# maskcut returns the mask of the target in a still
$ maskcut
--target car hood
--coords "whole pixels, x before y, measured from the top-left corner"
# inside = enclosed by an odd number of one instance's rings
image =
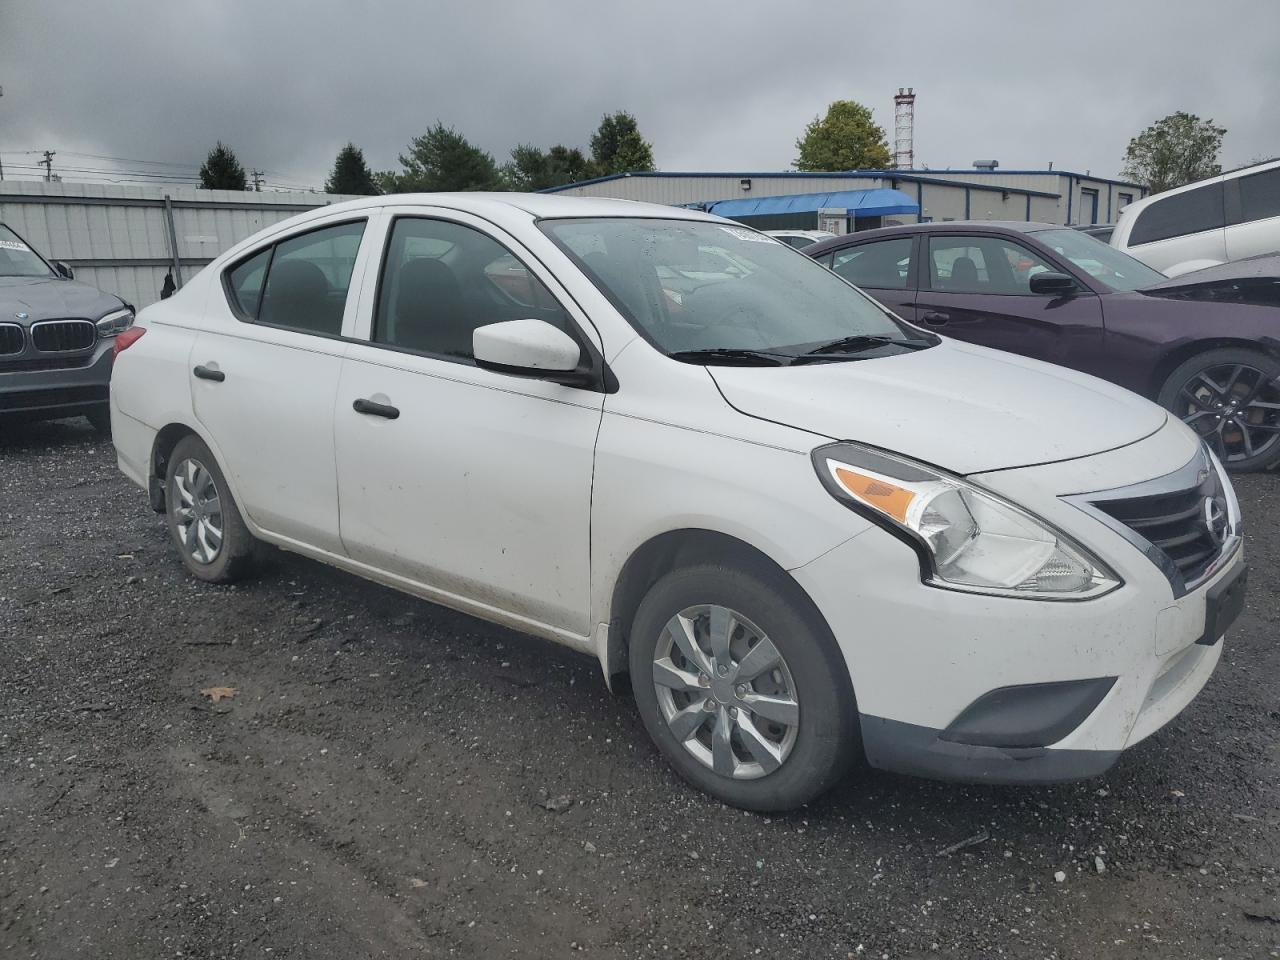
[[[944,339],[938,346],[914,352],[863,360],[785,367],[708,367],[727,403],[743,413],[838,440],[852,440],[894,451],[963,475],[1077,458],[1133,443],[1159,430],[1168,419],[1165,411],[1136,394],[1084,374],[1010,354]]]
[[[120,299],[85,283],[54,278],[12,277],[0,277],[0,321],[9,322],[16,321],[25,325],[47,319],[72,317],[96,320],[124,304]]]

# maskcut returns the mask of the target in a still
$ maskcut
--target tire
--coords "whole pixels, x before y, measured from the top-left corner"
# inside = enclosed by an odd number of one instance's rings
[[[109,407],[103,406],[90,410],[85,416],[95,433],[102,437],[111,437],[111,424]]]
[[[220,467],[204,442],[196,435],[188,435],[178,442],[169,457],[165,483],[166,520],[172,539],[187,570],[198,579],[212,583],[230,583],[256,572],[261,548],[245,524]],[[201,520],[206,524],[203,531],[198,530]],[[216,511],[209,503],[216,499]],[[220,538],[213,536],[216,531],[222,532]]]
[[[1159,404],[1192,427],[1212,448],[1227,469],[1233,472],[1247,472],[1268,469],[1280,463],[1280,362],[1263,353],[1243,348],[1219,348],[1197,354],[1180,365],[1169,375],[1158,396]]]
[[[697,788],[732,806],[759,812],[790,810],[814,799],[840,779],[859,747],[857,710],[848,669],[828,628],[795,586],[782,579],[713,564],[671,571],[652,587],[639,605],[630,634],[629,656],[632,691],[649,735],[680,776]],[[723,636],[725,619],[714,610],[728,610],[739,623],[730,630],[729,672],[716,678],[725,662],[709,657],[711,617],[718,616]],[[699,678],[670,626],[687,613],[703,658]],[[742,683],[746,671],[770,662],[771,656],[747,656],[767,639],[782,662]],[[727,758],[724,753],[722,729],[729,733]],[[788,699],[799,705],[793,715],[785,705]],[[768,740],[767,749],[760,749],[761,734]],[[706,711],[706,720],[700,720],[697,709]]]

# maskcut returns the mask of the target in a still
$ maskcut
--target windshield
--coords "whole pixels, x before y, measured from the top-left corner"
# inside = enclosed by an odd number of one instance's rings
[[[15,277],[48,277],[53,275],[47,264],[23,241],[10,229],[0,223],[0,276]]]
[[[1080,231],[1065,228],[1041,231],[1034,234],[1036,238],[1097,280],[1116,291],[1130,292],[1166,280],[1164,275],[1130,256]]]
[[[825,268],[770,237],[745,228],[712,222],[633,218],[543,220],[539,226],[566,251],[644,336],[669,355],[713,352],[747,351],[773,353],[793,359],[818,347],[857,338],[864,352],[875,339],[884,351],[899,352],[902,348],[886,341],[912,340],[911,346],[926,346],[934,342],[926,333],[894,320],[884,309]]]

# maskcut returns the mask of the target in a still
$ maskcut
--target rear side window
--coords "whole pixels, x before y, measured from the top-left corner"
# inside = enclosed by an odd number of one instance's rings
[[[912,241],[911,237],[904,237],[863,244],[852,249],[837,252],[831,263],[832,269],[843,278],[860,287],[887,289],[906,289],[910,268]]]
[[[1183,236],[1225,227],[1224,186],[1219,182],[1159,199],[1142,210],[1132,228],[1128,240],[1130,246]]]
[[[326,336],[340,335],[348,289],[365,224],[361,221],[332,226],[290,238],[277,244],[269,267],[258,316],[258,323]]]
[[[1280,167],[1239,178],[1238,183],[1239,187],[1243,222],[1280,216]]]
[[[251,321],[256,320],[267,270],[273,248],[269,247],[236,265],[227,275],[227,285],[233,307],[242,319]]]

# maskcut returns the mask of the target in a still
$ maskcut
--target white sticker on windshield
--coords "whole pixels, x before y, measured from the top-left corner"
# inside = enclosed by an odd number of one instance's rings
[[[25,244],[19,241],[0,240],[0,249],[5,249],[14,250],[22,252],[30,252],[30,248]]]
[[[760,242],[767,243],[778,242],[774,238],[741,228],[724,226],[720,226],[723,231],[738,239],[750,242]]]

